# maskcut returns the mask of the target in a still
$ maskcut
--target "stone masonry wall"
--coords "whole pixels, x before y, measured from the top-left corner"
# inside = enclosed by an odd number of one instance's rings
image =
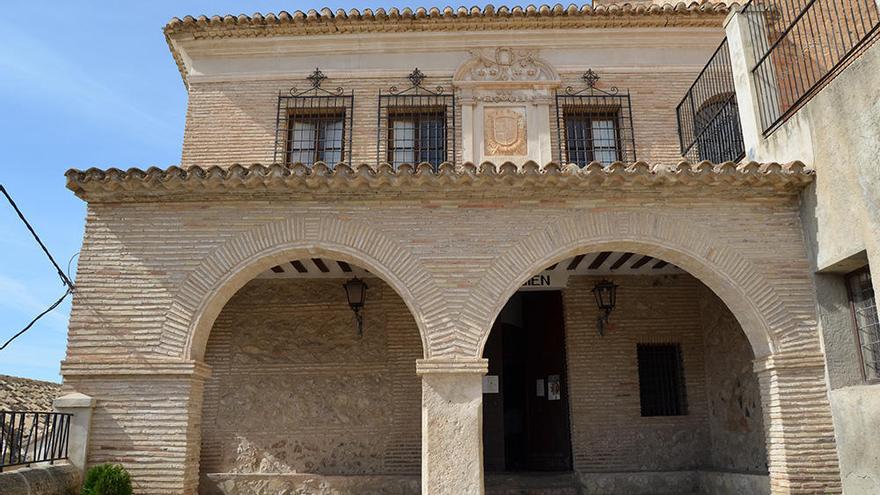
[[[271,163],[273,159],[278,93],[286,94],[291,87],[304,88],[307,80],[291,80],[216,82],[200,82],[191,84],[181,165],[223,166],[238,163]],[[662,79],[654,73],[601,71],[600,88],[609,89],[613,86],[630,92],[637,158],[652,163],[674,163],[681,159],[676,128],[675,107],[692,82],[698,69],[664,72]],[[354,163],[376,163],[378,93],[387,93],[392,84],[406,88],[406,73],[399,77],[350,79],[338,78],[329,72],[325,85],[329,88],[341,87],[354,93],[354,129],[352,145]],[[557,159],[557,139],[555,110],[551,107],[550,137],[553,157]],[[564,85],[580,89],[585,85],[580,79],[581,73],[562,74]],[[429,77],[424,84],[429,87],[441,85],[450,90],[451,74],[447,78]],[[457,109],[457,130],[461,132],[461,111]],[[460,162],[461,142],[459,135],[456,161]],[[308,75],[309,69],[303,73],[303,78]]]
[[[708,406],[708,420],[710,439],[710,467],[720,470],[763,474],[767,472],[767,456],[759,382],[753,370],[753,353],[732,313],[711,291],[703,287],[699,300],[699,311],[704,332]]]
[[[413,364],[422,354],[418,328],[405,305],[391,288],[377,279],[370,278],[363,337],[359,337],[340,279],[255,279],[238,292],[219,315],[210,336],[205,360],[214,370],[205,385],[201,465],[203,490],[207,473],[312,473],[324,475],[353,474],[418,474],[420,454],[420,383]]]

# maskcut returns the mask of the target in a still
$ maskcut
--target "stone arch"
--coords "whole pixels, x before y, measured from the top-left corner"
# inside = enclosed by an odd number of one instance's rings
[[[393,288],[404,302],[418,325],[425,357],[430,357],[430,323],[423,315],[437,313],[435,306],[442,299],[431,295],[439,292],[430,276],[413,255],[404,249],[395,241],[375,230],[356,223],[335,219],[301,219],[295,218],[264,225],[246,232],[228,241],[210,253],[187,277],[179,287],[166,317],[159,346],[161,352],[188,360],[201,361],[210,331],[217,316],[228,301],[238,290],[257,275],[273,266],[301,257],[330,257],[366,268]]]
[[[734,314],[750,342],[757,360],[776,353],[780,346],[780,336],[792,330],[808,326],[779,296],[770,282],[754,264],[722,243],[716,241],[709,229],[667,214],[632,212],[598,212],[583,215],[561,218],[549,223],[544,229],[524,239],[498,258],[473,291],[481,297],[472,297],[463,312],[462,332],[469,343],[473,343],[472,355],[480,357],[495,319],[507,301],[527,279],[545,268],[574,255],[595,251],[622,250],[653,256],[677,265],[699,279],[721,298]]]

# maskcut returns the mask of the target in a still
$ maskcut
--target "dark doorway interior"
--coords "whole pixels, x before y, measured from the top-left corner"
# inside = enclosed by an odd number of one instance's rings
[[[516,293],[505,307],[492,330],[483,355],[489,359],[489,380],[497,376],[497,393],[489,381],[484,389],[484,459],[486,471],[566,471],[571,469],[571,456],[569,410],[565,369],[564,324],[561,291],[536,291]]]

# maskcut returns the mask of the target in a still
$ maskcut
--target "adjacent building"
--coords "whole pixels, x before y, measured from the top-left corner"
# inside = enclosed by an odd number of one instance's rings
[[[89,204],[63,372],[65,389],[94,399],[85,463],[122,462],[132,473],[138,494],[475,494],[494,493],[601,494],[870,494],[880,490],[877,442],[864,441],[878,432],[880,339],[870,266],[878,263],[879,51],[873,44],[880,20],[874,0],[844,2],[851,12],[833,19],[830,0],[794,6],[787,4],[630,4],[341,11],[173,19],[164,30],[190,98],[180,165],[169,168],[70,170],[67,187]],[[857,16],[862,24],[838,44],[820,44]]]

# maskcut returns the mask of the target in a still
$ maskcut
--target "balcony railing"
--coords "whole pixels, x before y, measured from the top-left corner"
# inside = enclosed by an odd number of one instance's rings
[[[35,463],[47,462],[51,463],[68,458],[68,450],[71,414],[54,412],[40,412],[0,411],[0,471],[7,467],[20,466],[28,466]]]
[[[769,134],[797,110],[876,38],[880,32],[880,14],[876,0],[752,0],[744,7],[755,63],[752,72],[757,89],[759,104],[758,110],[764,134]]]
[[[716,50],[710,59],[677,107],[677,114],[681,155],[692,161],[706,160],[717,163],[729,161],[737,161],[743,157],[745,153],[729,50],[726,38]]]

